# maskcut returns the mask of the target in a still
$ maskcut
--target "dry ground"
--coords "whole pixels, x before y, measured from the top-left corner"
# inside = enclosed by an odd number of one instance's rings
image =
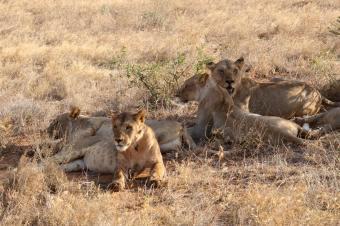
[[[234,58],[243,55],[253,67],[252,76],[258,79],[267,79],[276,76],[303,80],[317,87],[331,84],[339,71],[339,36],[331,32],[340,13],[340,2],[336,0],[266,0],[230,1],[214,0],[209,1],[113,0],[90,1],[86,0],[0,0],[0,141],[1,195],[0,218],[3,225],[152,225],[340,225],[340,190],[339,133],[328,136],[319,141],[308,142],[306,147],[284,147],[270,148],[260,145],[253,147],[236,147],[240,151],[220,161],[214,156],[205,156],[203,152],[167,157],[168,183],[163,189],[152,189],[141,186],[119,193],[113,193],[99,185],[109,180],[109,176],[99,178],[95,175],[85,173],[65,175],[52,165],[44,172],[39,171],[30,157],[20,157],[24,152],[28,156],[34,155],[36,144],[42,140],[39,133],[55,115],[68,109],[71,104],[78,105],[86,112],[114,109],[124,110],[143,105],[149,108],[150,117],[186,119],[193,110],[188,108],[178,109],[170,105],[169,98],[185,78],[204,69],[202,65],[209,59]]]

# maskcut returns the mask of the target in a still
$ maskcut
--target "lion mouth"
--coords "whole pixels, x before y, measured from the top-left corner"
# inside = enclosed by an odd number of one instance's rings
[[[226,88],[227,92],[231,95],[234,93],[235,89],[234,88],[229,86],[229,87]]]
[[[126,151],[128,149],[128,145],[122,144],[116,144],[118,143],[115,144],[117,151],[122,152]]]

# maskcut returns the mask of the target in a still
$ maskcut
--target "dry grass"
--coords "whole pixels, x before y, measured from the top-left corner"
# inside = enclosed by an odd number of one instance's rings
[[[333,0],[300,1],[296,0],[202,1],[118,0],[82,1],[2,0],[0,4],[0,148],[2,155],[11,154],[11,147],[31,145],[40,140],[39,132],[53,116],[68,109],[71,104],[79,105],[86,113],[104,109],[129,109],[135,106],[146,105],[155,110],[149,115],[182,119],[189,113],[189,109],[170,109],[169,96],[185,78],[202,69],[203,64],[207,59],[235,58],[243,55],[254,68],[252,76],[262,79],[278,76],[300,79],[318,87],[326,85],[339,70],[339,36],[330,32],[340,14],[340,2]],[[169,161],[167,167],[170,175],[168,185],[164,188],[155,190],[142,188],[114,194],[91,183],[68,179],[53,166],[45,172],[39,171],[34,164],[23,160],[16,172],[11,172],[13,181],[1,176],[3,183],[1,210],[1,220],[4,225],[32,224],[47,225],[108,225],[112,224],[129,225],[151,224],[180,225],[338,225],[340,221],[339,190],[339,133],[322,141],[310,142],[306,148],[298,149],[293,147],[249,150],[231,157],[219,164],[215,158],[193,154],[181,161]]]

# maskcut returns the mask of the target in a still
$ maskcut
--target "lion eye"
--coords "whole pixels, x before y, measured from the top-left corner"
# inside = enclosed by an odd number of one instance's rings
[[[129,124],[127,127],[126,125],[126,130],[129,130],[127,131],[132,130],[132,128]]]
[[[233,71],[235,75],[236,74],[238,73],[238,69],[235,68]]]
[[[221,75],[222,73],[223,75],[224,71],[223,69],[219,69],[218,71]]]

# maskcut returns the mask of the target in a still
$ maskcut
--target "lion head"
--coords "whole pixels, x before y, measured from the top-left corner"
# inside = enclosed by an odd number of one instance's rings
[[[68,139],[78,133],[82,133],[89,130],[91,131],[88,135],[92,136],[95,132],[94,129],[96,125],[100,125],[103,120],[99,117],[93,117],[93,118],[80,115],[80,109],[77,107],[73,107],[70,112],[61,114],[54,118],[47,128],[46,131],[49,137],[53,139]]]
[[[245,58],[241,57],[234,62],[230,60],[226,59],[218,62],[218,63],[211,62],[207,64],[208,69],[211,71],[211,75],[212,77],[219,86],[222,87],[227,90],[230,95],[234,96],[238,88],[241,84],[241,81],[244,63],[244,59]]]
[[[79,117],[80,113],[80,109],[77,107],[71,107],[70,112],[68,113],[64,113],[60,115],[57,116],[50,124],[46,130],[49,136],[54,139],[59,139],[64,137],[67,130],[69,129],[70,121]]]
[[[140,140],[139,139],[143,137],[145,126],[144,121],[145,123],[145,114],[146,114],[144,110],[140,110],[139,112],[135,113],[125,112],[118,114],[112,113],[112,126],[114,139],[114,143],[118,151],[122,152],[127,150],[131,146]]]
[[[201,74],[197,74],[193,76],[186,80],[182,86],[179,89],[176,95],[178,97],[179,97],[182,102],[194,101],[198,101],[199,99],[200,91],[206,84],[207,79],[209,78],[209,74],[205,73]]]

